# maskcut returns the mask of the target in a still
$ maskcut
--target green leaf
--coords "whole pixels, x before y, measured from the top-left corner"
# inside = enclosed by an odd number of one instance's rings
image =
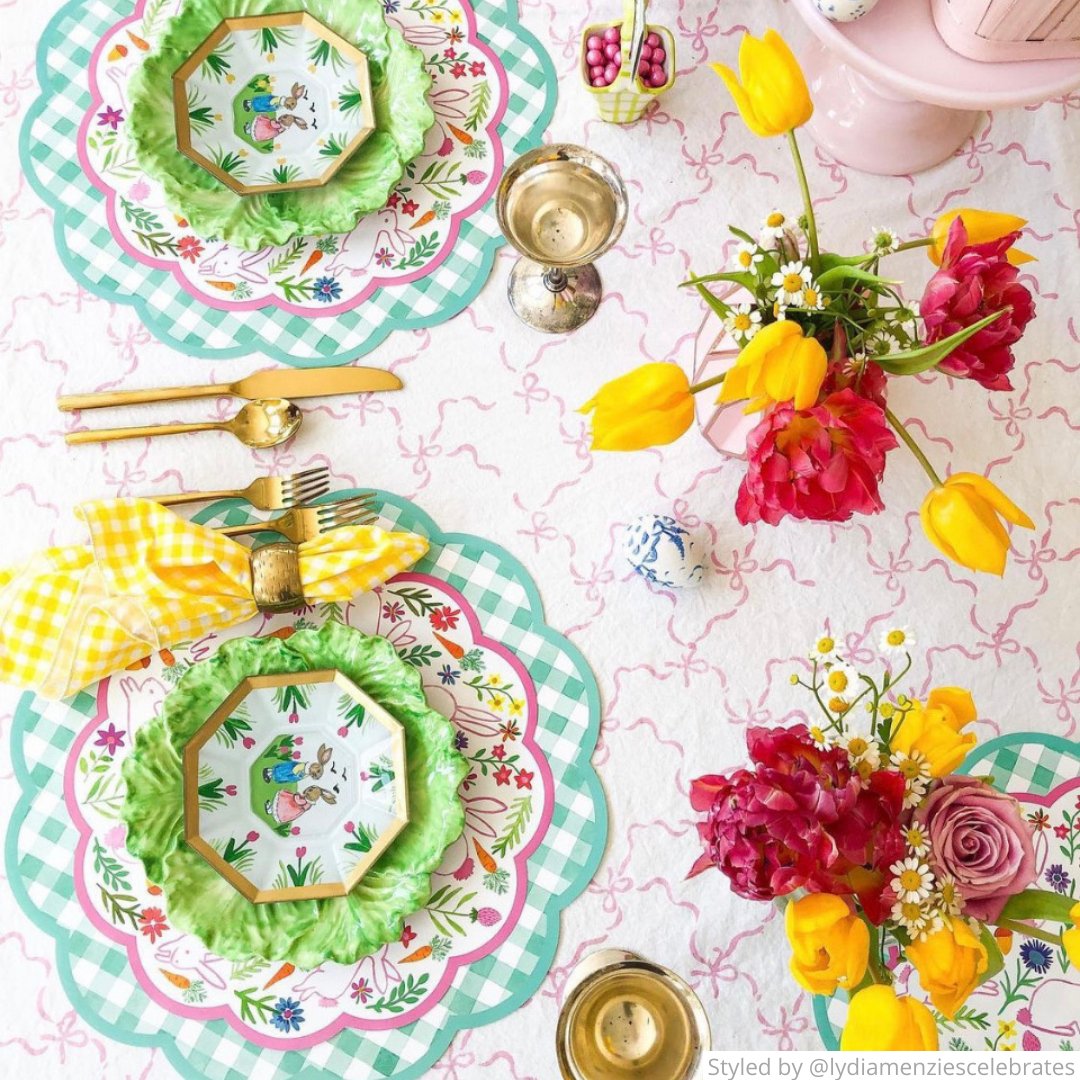
[[[959,346],[1002,316],[1007,309],[1003,309],[941,341],[917,349],[899,352],[880,357],[875,357],[875,362],[891,375],[915,375],[932,369],[945,359]]]
[[[1003,970],[1005,962],[1004,957],[990,927],[983,925],[980,934],[980,939],[988,954],[988,967],[980,982],[982,983],[994,978]]]
[[[860,266],[868,262],[874,257],[870,254],[845,257],[830,253],[822,253],[819,260],[819,264],[824,272],[843,266]]]
[[[757,241],[749,234],[733,226],[729,226],[729,231],[739,239],[747,243],[756,247],[758,246]]]
[[[729,306],[717,297],[703,285],[699,284],[696,286],[699,293],[708,305],[719,317],[723,319],[727,318],[731,310]]]
[[[899,283],[884,278],[853,265],[842,264],[825,271],[818,276],[817,282],[821,289],[829,289],[850,281],[855,281],[873,285],[894,285]]]
[[[1076,899],[1045,890],[1028,890],[1010,897],[999,918],[1014,921],[1052,921],[1067,924],[1072,924],[1069,912],[1076,903]]]
[[[706,283],[718,281],[730,282],[742,286],[753,293],[757,283],[756,276],[747,272],[724,272],[715,274],[693,277],[682,283],[680,287],[691,285],[697,286]]]

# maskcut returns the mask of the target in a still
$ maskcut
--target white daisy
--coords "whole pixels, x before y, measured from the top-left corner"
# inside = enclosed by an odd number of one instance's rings
[[[815,285],[809,285],[802,289],[798,306],[805,309],[812,310],[822,310],[825,306],[823,297],[818,289]]]
[[[759,310],[749,303],[745,303],[731,307],[729,316],[725,319],[724,324],[729,333],[739,342],[743,344],[750,341],[761,328],[762,316]]]
[[[746,242],[741,242],[737,247],[734,260],[737,270],[752,272],[763,259],[764,255],[757,246]]]
[[[915,856],[924,857],[929,851],[929,840],[925,828],[916,822],[912,822],[904,831],[904,837],[908,848]]]
[[[782,211],[774,210],[767,217],[760,231],[761,246],[768,249],[772,249],[776,246],[775,242],[783,239],[793,223]]]
[[[892,755],[890,761],[894,768],[905,777],[905,789],[904,808],[911,808],[920,804],[926,795],[931,777],[931,770],[925,755],[918,751],[908,754],[898,751]]]
[[[897,233],[889,228],[879,227],[873,230],[866,249],[876,255],[885,255],[893,253],[899,248],[901,241]]]
[[[941,919],[924,903],[916,901],[897,901],[894,905],[891,912],[893,920],[899,923],[909,934],[914,939],[920,939],[941,926]]]
[[[794,306],[799,305],[804,289],[813,286],[812,272],[800,259],[781,265],[780,270],[773,274],[771,280],[771,285],[777,289],[777,299],[782,303],[789,304]]]
[[[810,728],[809,732],[811,739],[816,746],[824,748],[827,744],[827,737],[821,727],[815,725]]]
[[[882,631],[879,641],[879,646],[882,652],[888,654],[902,655],[906,653],[910,653],[917,640],[913,631],[907,625],[889,627]]]
[[[916,856],[909,856],[891,865],[890,870],[893,876],[892,887],[900,902],[914,902],[921,903],[929,899],[934,883],[934,876],[928,865]]]
[[[831,698],[837,698],[849,704],[858,694],[862,688],[857,671],[849,665],[841,661],[837,661],[830,666],[824,676],[824,686]]]
[[[773,307],[773,316],[775,321],[786,321],[787,319],[786,313],[787,307],[779,301],[775,301]]]
[[[964,902],[956,883],[955,878],[948,874],[941,874],[938,879],[935,894],[935,900],[940,911],[949,916],[958,916],[961,912]]]
[[[838,643],[829,631],[823,629],[815,640],[809,654],[810,658],[823,662],[835,662]]]
[[[877,768],[880,763],[880,751],[877,743],[859,734],[849,736],[843,740],[842,744],[848,755],[850,762],[854,765],[866,764],[871,771]]]

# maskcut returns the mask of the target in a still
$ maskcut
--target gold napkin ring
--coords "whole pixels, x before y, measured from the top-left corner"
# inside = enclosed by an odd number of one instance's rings
[[[253,598],[261,613],[271,614],[293,611],[306,605],[300,571],[298,545],[283,542],[269,544],[252,551],[251,560]]]

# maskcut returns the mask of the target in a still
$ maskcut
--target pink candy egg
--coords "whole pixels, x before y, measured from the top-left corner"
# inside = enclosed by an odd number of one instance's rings
[[[653,50],[649,45],[643,43],[640,55],[642,60],[651,61]]]
[[[589,69],[590,78],[595,80],[595,79],[603,77],[605,68],[602,64],[597,64],[595,65],[591,65]]]
[[[609,84],[615,80],[618,75],[619,69],[612,63],[607,65],[603,73],[606,81]]]
[[[590,67],[603,64],[604,57],[602,52],[598,49],[594,49],[590,48],[586,55],[586,62]]]
[[[663,48],[657,47],[652,52],[651,59],[653,64],[662,66],[666,58],[666,53]]]
[[[603,51],[606,58],[613,61],[619,54],[621,50],[620,43],[612,42],[606,44]]]
[[[653,48],[657,47],[662,45],[662,40],[658,34],[654,32],[650,32],[646,39],[646,44]]]
[[[605,42],[612,43],[618,43],[621,38],[621,30],[620,26],[614,26],[608,28],[604,31],[603,38]]]
[[[655,88],[662,86],[667,82],[667,77],[663,68],[658,65],[654,65],[651,70],[649,80],[651,86]]]
[[[647,59],[643,59],[639,62],[638,73],[642,78],[646,78],[650,75],[652,66]]]
[[[590,80],[593,87],[600,88],[607,86],[607,83],[602,74],[594,77]]]
[[[588,50],[593,51],[599,51],[603,45],[603,40],[600,35],[593,34],[588,37],[586,44]]]

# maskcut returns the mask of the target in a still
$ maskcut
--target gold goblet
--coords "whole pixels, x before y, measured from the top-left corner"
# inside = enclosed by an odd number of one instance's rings
[[[569,976],[567,994],[558,1021],[556,1037],[559,1067],[564,1080],[628,1080],[634,1078],[653,1080],[690,1080],[697,1070],[703,1053],[711,1047],[711,1033],[701,1002],[691,988],[673,972],[621,949],[604,949],[586,958]]]
[[[508,241],[522,256],[512,270],[508,290],[511,307],[523,322],[546,333],[567,333],[581,326],[595,313],[602,295],[601,277],[592,263],[616,242],[625,224],[628,210],[627,194],[619,175],[608,161],[581,146],[557,144],[528,151],[509,166],[499,186],[496,203],[499,224]]]

